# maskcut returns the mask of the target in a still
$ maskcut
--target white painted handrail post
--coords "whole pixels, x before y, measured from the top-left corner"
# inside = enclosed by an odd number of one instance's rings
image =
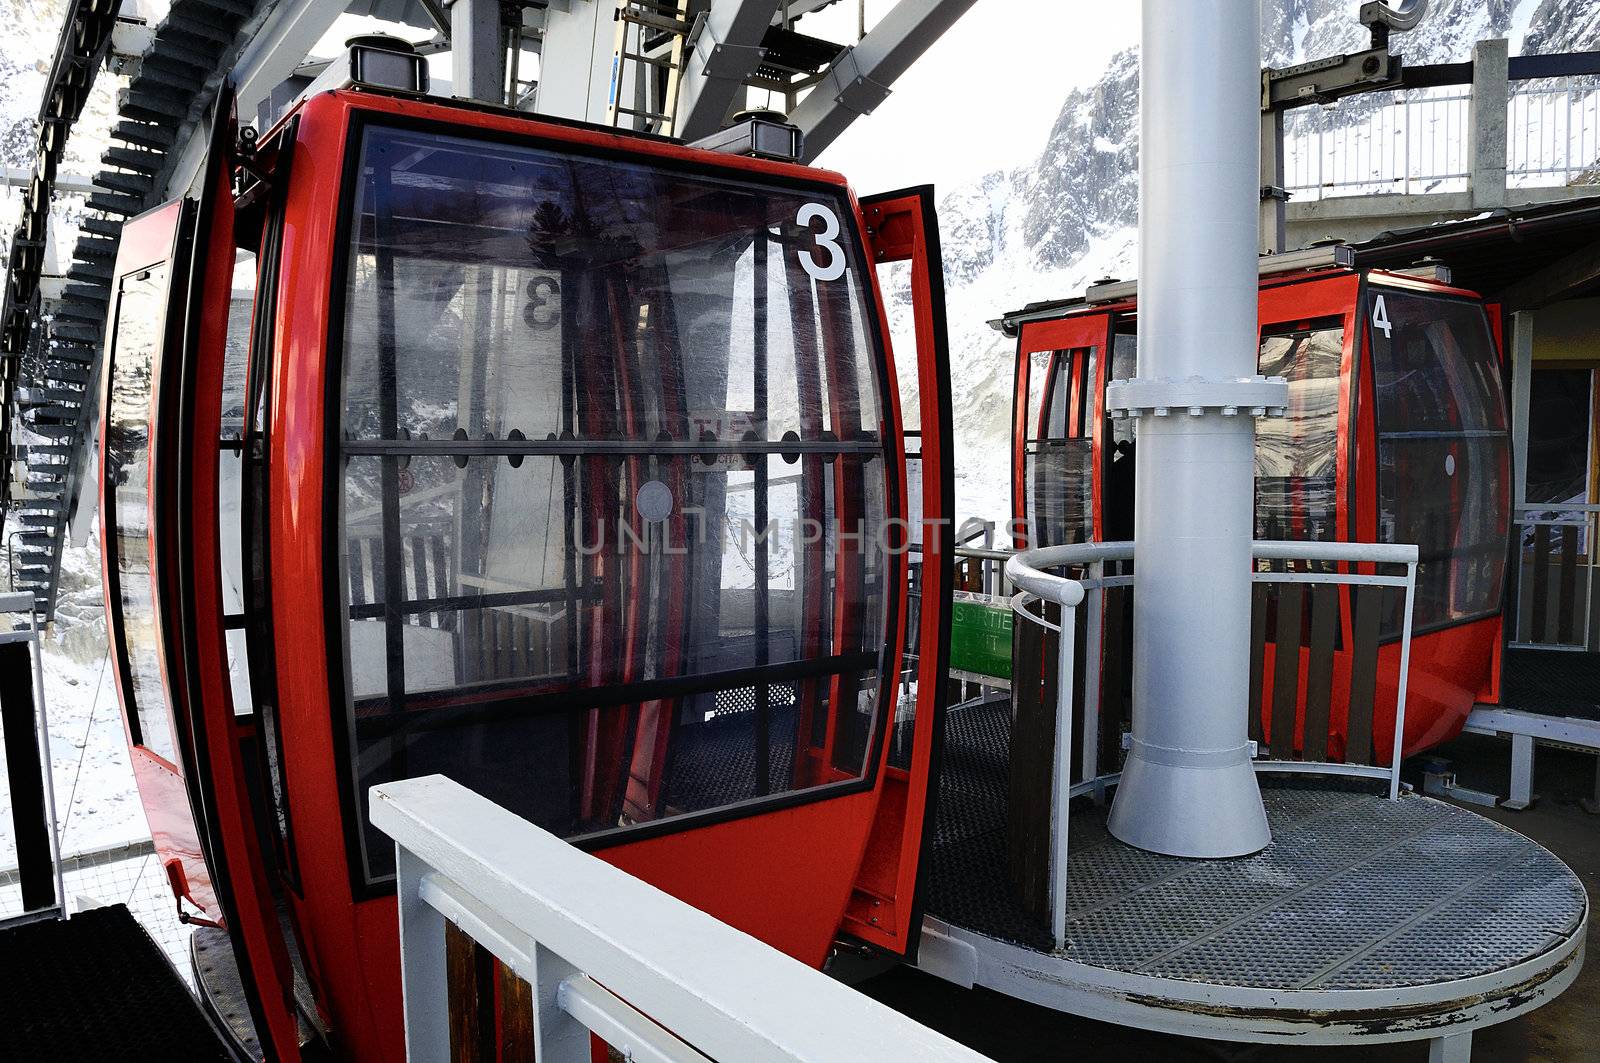
[[[543,1063],[588,1063],[592,1059],[590,1030],[576,1019],[563,1000],[562,986],[569,980],[581,977],[576,967],[542,944],[535,942],[533,952],[533,972],[529,980],[535,1004],[534,1010],[535,1059]]]
[[[1400,771],[1403,746],[1413,618],[1413,610],[1417,560],[1407,561],[1407,570],[1403,613],[1393,741],[1391,755],[1390,800],[1398,800],[1400,791]]]
[[[407,1059],[414,1063],[449,1060],[450,1050],[446,953],[444,917],[422,897],[422,884],[429,869],[425,863],[402,845],[397,847],[397,868],[396,879],[400,935],[402,988]]]
[[[1069,871],[1069,848],[1072,747],[1072,714],[1075,655],[1076,607],[1062,603],[1060,617],[1057,690],[1055,716],[1055,756],[1052,777],[1052,806],[1051,863],[1052,885],[1051,893],[1052,925],[1056,948],[1063,951],[1066,947],[1067,899]]]
[[[1099,734],[1101,703],[1100,684],[1105,591],[1101,584],[1104,571],[1104,562],[1096,559],[1088,567],[1086,623],[1085,697],[1084,701],[1085,739],[1080,755],[1082,760],[1082,778],[1089,781],[1099,775],[1099,743],[1095,737]]]
[[[1071,769],[1073,756],[1072,721],[1077,606],[1084,601],[1086,589],[1082,582],[1043,571],[1048,568],[1082,563],[1097,575],[1103,559],[1126,556],[1127,544],[1084,543],[1024,551],[1006,560],[1005,574],[1020,591],[1013,600],[1013,610],[1029,622],[1036,622],[1048,630],[1051,626],[1042,614],[1045,601],[1057,605],[1061,609],[1058,628],[1057,683],[1053,768],[1051,777],[1050,884],[1051,925],[1057,950],[1066,948],[1067,892],[1069,865],[1069,815],[1072,792]],[[1041,601],[1041,614],[1036,617],[1025,608],[1028,595]],[[1086,708],[1095,692],[1086,689]]]

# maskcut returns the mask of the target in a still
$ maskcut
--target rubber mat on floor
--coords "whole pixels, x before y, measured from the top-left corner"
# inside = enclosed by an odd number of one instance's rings
[[[86,1061],[226,1061],[234,1058],[171,963],[123,904],[81,912],[69,919],[34,922],[0,932],[0,1058],[17,1060]]]
[[[1546,714],[1600,720],[1600,653],[1592,653],[1534,649],[1507,649],[1503,663],[1501,704],[1505,707]]]

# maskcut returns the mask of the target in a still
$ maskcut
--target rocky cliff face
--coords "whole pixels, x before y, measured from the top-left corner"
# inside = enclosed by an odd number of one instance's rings
[[[943,197],[939,207],[946,264],[951,332],[958,372],[954,387],[957,416],[958,500],[962,515],[1003,519],[1009,504],[1008,459],[1012,347],[984,322],[1030,301],[1071,296],[1104,275],[1131,277],[1135,268],[1138,195],[1138,57],[1135,48],[1116,55],[1098,81],[1067,96],[1041,155],[1031,163],[1011,171],[992,173]],[[1513,55],[1600,48],[1600,6],[1584,0],[1436,0],[1422,27],[1393,38],[1394,48],[1413,63],[1455,62],[1469,58],[1475,40],[1508,37]],[[1356,0],[1283,0],[1263,5],[1263,61],[1275,67],[1368,47],[1368,34],[1356,19]],[[1338,112],[1353,120],[1379,101],[1357,96],[1340,104]]]

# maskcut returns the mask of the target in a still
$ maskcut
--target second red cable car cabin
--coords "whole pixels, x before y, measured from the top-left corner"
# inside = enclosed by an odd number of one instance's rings
[[[402,1058],[393,845],[366,822],[367,789],[384,780],[439,773],[813,965],[841,933],[898,954],[917,941],[916,887],[948,648],[948,609],[908,610],[908,565],[928,602],[949,597],[949,409],[936,232],[928,189],[856,201],[837,174],[490,110],[367,90],[314,95],[261,141],[236,208],[224,122],[199,202],[130,223],[172,253],[164,326],[137,344],[113,324],[107,343],[106,566],[118,673],[135,740],[160,717],[176,738],[164,771],[187,788],[141,787],[153,819],[176,817],[199,844],[164,853],[229,930],[262,1042],[279,1058],[297,1053],[291,965],[276,910],[281,905],[333,1044],[352,1060]],[[920,397],[922,496],[909,507],[898,389],[875,266],[910,260],[917,350],[897,352]],[[256,253],[252,318],[228,321],[235,243]],[[916,645],[917,704],[896,704],[902,646]],[[921,553],[907,554],[904,517],[921,508]],[[248,659],[248,683],[230,681],[230,657]],[[118,278],[152,268],[124,260]]]
[[[1255,536],[1259,539],[1416,543],[1420,549],[1404,748],[1409,755],[1457,735],[1475,701],[1497,699],[1510,513],[1509,441],[1496,316],[1477,296],[1431,278],[1337,267],[1330,248],[1327,268],[1262,275],[1258,372],[1288,379],[1291,403],[1284,416],[1257,420]],[[1031,547],[1077,541],[1132,541],[1136,425],[1105,415],[1105,383],[1136,376],[1137,308],[1132,285],[1107,284],[1083,300],[1032,306],[1003,318],[1005,331],[1018,337],[1013,430],[1013,517]],[[1385,619],[1376,680],[1391,707],[1399,667],[1398,615]],[[1394,727],[1392,709],[1374,720],[1373,745],[1386,762]],[[1348,654],[1335,656],[1335,704],[1350,680]],[[1340,647],[1351,645],[1349,601],[1341,609]],[[1342,736],[1336,719],[1332,754],[1342,755]]]

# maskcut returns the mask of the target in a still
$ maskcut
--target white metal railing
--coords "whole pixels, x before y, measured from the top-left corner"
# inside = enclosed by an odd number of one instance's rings
[[[1289,761],[1257,761],[1258,770],[1308,771],[1370,776],[1388,779],[1390,800],[1398,799],[1401,786],[1400,774],[1415,595],[1415,580],[1420,551],[1415,544],[1371,544],[1336,542],[1256,541],[1251,552],[1255,561],[1302,561],[1331,564],[1405,565],[1405,576],[1335,571],[1254,571],[1253,582],[1370,585],[1403,588],[1404,595],[1392,746],[1389,767],[1348,764],[1327,765]]]
[[[942,1060],[975,1062],[986,1058],[591,855],[452,781],[437,775],[374,786],[370,795],[372,821],[395,841],[407,1057],[415,1063],[450,1059],[445,921],[469,935],[532,987],[535,1052],[541,1063],[589,1063],[592,1033],[633,1061],[769,1061]]]
[[[1296,201],[1348,195],[1399,194],[1465,190],[1470,174],[1470,93],[1460,86],[1372,94],[1333,108],[1306,106],[1286,113],[1284,125],[1284,185]]]
[[[1303,106],[1284,115],[1284,184],[1295,200],[1302,201],[1344,196],[1465,191],[1470,184],[1473,118],[1471,93],[1466,86],[1443,86],[1379,93],[1349,99],[1334,107]],[[1560,186],[1575,183],[1600,184],[1600,77],[1583,76],[1511,82],[1506,94],[1506,181],[1510,187]]]
[[[1580,651],[1588,649],[1592,636],[1594,575],[1597,564],[1597,536],[1600,532],[1600,505],[1575,503],[1530,503],[1516,506],[1514,522],[1518,530],[1518,582],[1513,647]],[[1555,595],[1548,594],[1552,566],[1555,570]],[[1572,540],[1570,555],[1560,552],[1570,536]],[[1563,627],[1568,627],[1575,638],[1562,638]],[[1540,585],[1548,588],[1542,597],[1538,591]],[[1560,535],[1560,547],[1552,541]]]
[[[1136,585],[1132,572],[1106,573],[1106,565],[1134,559],[1133,542],[1073,544],[1022,551],[1006,561],[1005,574],[1019,590],[1012,600],[1013,611],[1025,621],[1058,632],[1057,695],[1051,802],[1050,892],[1052,929],[1058,950],[1066,947],[1070,799],[1081,794],[1104,792],[1118,777],[1098,771],[1101,642],[1105,591],[1111,587]],[[1252,544],[1253,561],[1309,562],[1328,565],[1404,565],[1404,576],[1331,570],[1303,571],[1252,570],[1252,582],[1369,585],[1404,588],[1404,599],[1393,741],[1389,766],[1257,759],[1257,771],[1352,775],[1387,779],[1390,799],[1398,799],[1418,553],[1416,545],[1294,541],[1257,541]],[[1082,781],[1072,785],[1072,706],[1076,671],[1074,633],[1078,607],[1087,601],[1089,615],[1085,638],[1085,680]],[[1029,607],[1046,601],[1061,608],[1059,626]],[[1085,574],[1074,579],[1047,570],[1079,566]]]
[[[1507,145],[1507,180],[1512,187],[1563,185],[1575,182],[1600,183],[1596,165],[1600,157],[1600,81],[1591,76],[1543,79],[1512,84],[1508,100]]]

